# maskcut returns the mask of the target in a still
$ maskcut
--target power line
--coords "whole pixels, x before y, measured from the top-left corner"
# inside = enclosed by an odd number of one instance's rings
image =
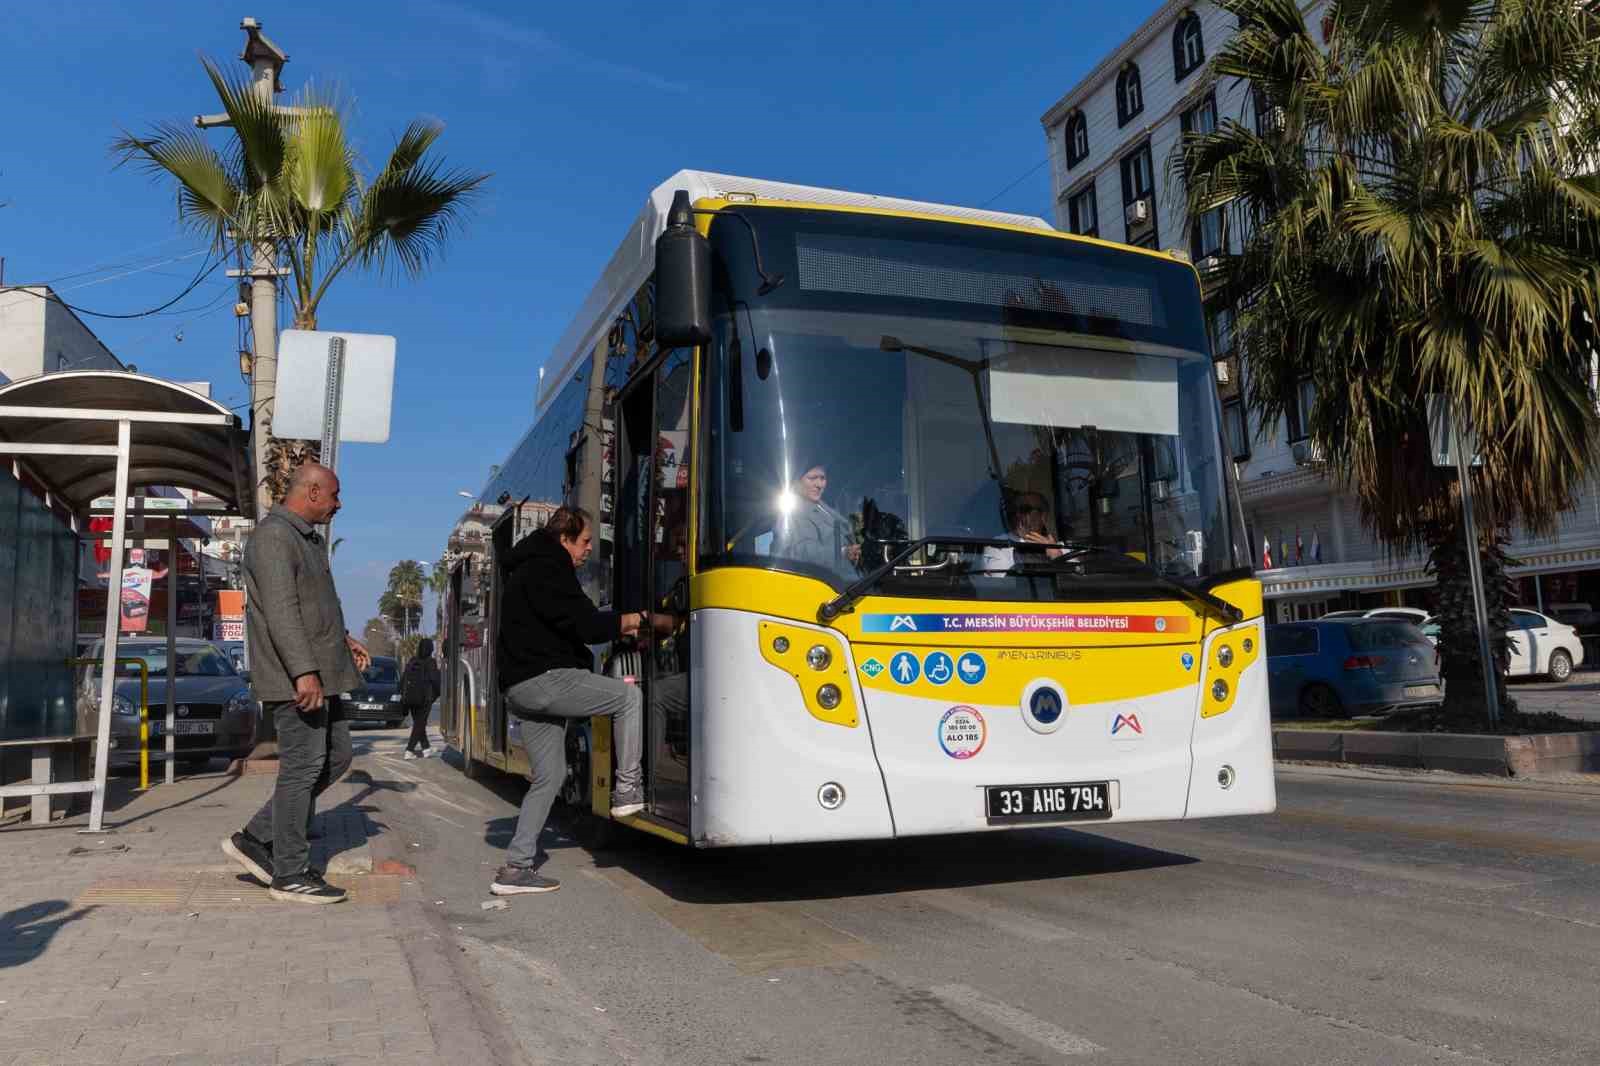
[[[1048,164],[1050,158],[1046,157],[983,203],[980,208],[986,208]]]
[[[140,318],[158,314],[172,307],[183,299],[226,262],[226,258],[218,258],[216,262],[210,262],[210,250],[207,249],[207,260],[188,286],[171,299],[155,308],[129,313],[111,313],[92,310],[69,303],[52,293],[46,294],[35,292],[28,288],[17,286],[0,289],[0,292],[22,292],[47,302],[54,302],[79,314],[100,318],[123,320]]]

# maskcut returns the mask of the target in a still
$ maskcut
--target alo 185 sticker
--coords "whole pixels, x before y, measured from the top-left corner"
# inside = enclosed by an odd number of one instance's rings
[[[953,706],[943,714],[939,724],[938,731],[939,742],[946,755],[959,760],[964,760],[975,756],[985,745],[987,733],[986,723],[980,712],[971,706]]]

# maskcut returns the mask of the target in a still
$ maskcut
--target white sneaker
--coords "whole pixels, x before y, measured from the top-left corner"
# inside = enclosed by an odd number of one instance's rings
[[[403,759],[408,761],[413,760],[419,757],[413,752],[408,750],[403,753]]]
[[[426,758],[434,758],[438,756],[438,752],[433,747],[425,750],[421,753],[421,757]]]

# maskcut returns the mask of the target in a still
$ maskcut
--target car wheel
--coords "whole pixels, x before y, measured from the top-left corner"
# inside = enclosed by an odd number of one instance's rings
[[[1549,661],[1547,676],[1551,682],[1562,683],[1568,680],[1572,674],[1573,666],[1572,659],[1569,653],[1561,649],[1556,649],[1551,654]]]
[[[1299,710],[1302,717],[1314,719],[1343,718],[1348,717],[1336,692],[1325,684],[1311,684],[1302,691],[1299,702]]]

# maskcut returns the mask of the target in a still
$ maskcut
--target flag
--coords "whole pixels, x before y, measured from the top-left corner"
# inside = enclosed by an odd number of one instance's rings
[[[1295,542],[1295,565],[1303,565],[1303,543],[1300,530],[1297,526]]]
[[[1263,542],[1263,546],[1262,563],[1263,569],[1272,569],[1273,567],[1270,539],[1264,535]]]
[[[1280,529],[1279,540],[1279,553],[1280,565],[1285,566],[1289,565],[1290,561],[1290,556],[1288,542],[1282,531]]]
[[[1312,558],[1314,563],[1320,563],[1322,560],[1322,552],[1319,534],[1315,528],[1314,529],[1311,551]]]

